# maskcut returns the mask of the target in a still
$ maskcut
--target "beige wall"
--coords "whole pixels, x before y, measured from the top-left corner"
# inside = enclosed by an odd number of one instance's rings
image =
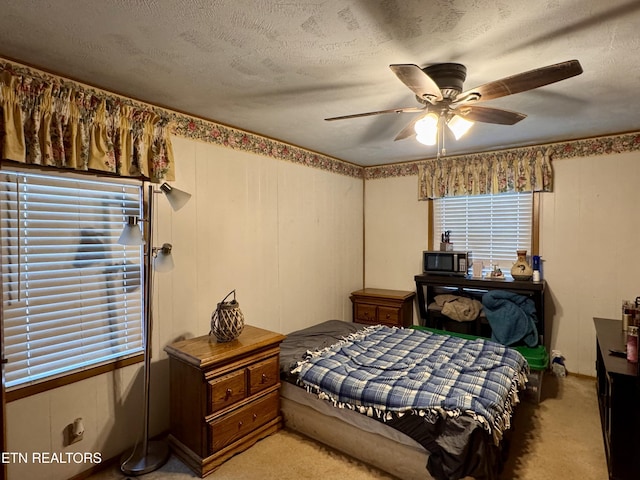
[[[594,316],[621,319],[621,303],[623,299],[634,299],[640,295],[639,268],[640,223],[638,219],[638,196],[640,181],[640,152],[628,153],[559,160],[554,163],[554,193],[542,195],[541,252],[545,277],[548,282],[553,323],[550,341],[552,347],[560,350],[565,357],[568,370],[587,375],[595,375],[595,332],[592,320]]]
[[[362,287],[363,251],[363,180],[183,138],[173,138],[177,167],[175,187],[193,193],[191,201],[179,212],[172,212],[162,195],[156,195],[157,231],[154,244],[172,243],[176,268],[172,272],[155,275],[153,350],[151,389],[151,434],[168,430],[168,361],[163,347],[179,338],[204,335],[209,332],[211,311],[234,288],[247,323],[284,333],[332,318],[351,320],[350,292]],[[7,404],[7,449],[13,452],[101,452],[104,459],[116,456],[133,444],[142,427],[142,382],[139,365],[123,369]],[[38,466],[31,463],[8,466],[9,480],[65,479],[86,469],[88,465],[63,464]],[[77,417],[84,418],[85,435],[82,441],[69,447],[63,447],[63,429]]]
[[[418,181],[416,175],[383,179],[369,180],[365,181],[365,287],[415,291],[414,275],[421,271],[421,252],[427,248],[428,225],[427,214],[428,202],[418,201]],[[414,301],[414,323],[418,323],[419,315]]]
[[[544,274],[548,287],[547,314],[552,320],[547,341],[551,348],[560,350],[566,358],[567,369],[571,372],[595,376],[595,335],[592,317],[620,318],[621,299],[633,299],[640,294],[638,275],[640,268],[640,223],[639,218],[640,152],[558,160],[554,162],[554,192],[542,194],[541,231],[541,252]],[[426,203],[417,201],[417,176],[366,181],[365,189],[366,273],[365,286],[398,289],[414,289],[413,276],[420,271],[419,253],[427,244],[427,216]]]

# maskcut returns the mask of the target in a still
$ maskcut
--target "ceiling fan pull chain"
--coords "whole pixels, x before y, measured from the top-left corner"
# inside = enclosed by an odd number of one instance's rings
[[[438,131],[442,138],[442,144],[441,153],[443,157],[446,156],[445,134],[445,127],[446,123],[444,117],[445,116],[440,116],[440,126]]]

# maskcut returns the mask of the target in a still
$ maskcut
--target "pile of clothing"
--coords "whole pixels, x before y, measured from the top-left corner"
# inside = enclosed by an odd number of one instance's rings
[[[491,290],[484,294],[481,302],[472,298],[448,294],[438,295],[433,299],[444,315],[459,322],[475,321],[483,313],[486,317],[492,331],[492,340],[507,346],[523,343],[530,347],[537,347],[539,339],[536,325],[537,321],[535,305],[532,299],[522,295],[502,290]]]
[[[492,290],[483,295],[482,300],[484,312],[491,327],[492,333],[491,339],[507,346],[523,342],[529,347],[534,347],[538,345],[538,334],[536,325],[537,321],[535,305],[532,299],[522,295],[502,290]]]
[[[468,321],[475,321],[478,317],[482,309],[482,303],[474,299],[450,294],[436,295],[433,301],[441,308],[442,314],[454,320],[463,322]]]

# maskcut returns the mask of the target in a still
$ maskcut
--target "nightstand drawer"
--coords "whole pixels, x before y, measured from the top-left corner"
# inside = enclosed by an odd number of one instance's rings
[[[251,396],[276,384],[279,380],[279,376],[278,357],[274,357],[255,364],[248,367],[248,395]]]
[[[213,413],[246,398],[246,378],[244,369],[240,369],[227,375],[209,381],[209,410],[208,414]]]
[[[377,308],[375,305],[365,304],[355,304],[355,317],[356,321],[368,323],[377,323]]]
[[[392,324],[396,325],[399,324],[400,312],[398,308],[393,308],[381,306],[378,309],[378,316],[377,318],[380,323]]]
[[[275,391],[241,408],[218,420],[213,421],[210,425],[210,443],[211,453],[214,453],[229,445],[278,416],[279,408],[279,392]]]

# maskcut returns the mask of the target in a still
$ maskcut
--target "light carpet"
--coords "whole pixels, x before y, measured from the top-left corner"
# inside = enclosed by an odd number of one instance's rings
[[[573,376],[559,377],[547,374],[544,378],[541,403],[522,402],[514,419],[509,455],[500,480],[604,480],[608,478],[605,460],[594,379]],[[214,480],[288,480],[311,479],[386,480],[393,480],[392,476],[354,460],[292,431],[283,430],[257,443],[246,451],[230,459],[208,477]],[[143,480],[184,480],[198,477],[176,458],[172,456],[168,463],[159,470],[136,478]],[[89,478],[93,480],[119,480],[129,478],[114,467]]]

